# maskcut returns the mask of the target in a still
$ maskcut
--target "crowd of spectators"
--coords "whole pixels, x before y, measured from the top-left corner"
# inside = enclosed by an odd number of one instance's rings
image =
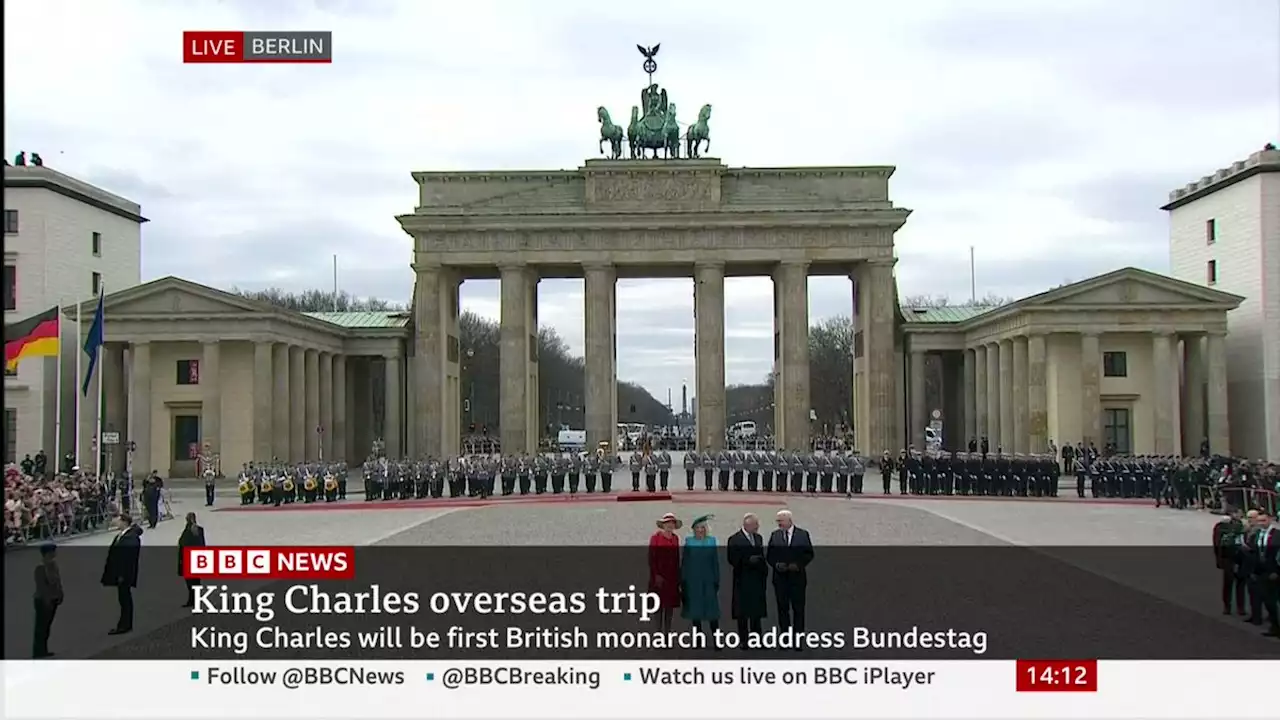
[[[91,473],[74,469],[66,473],[49,472],[44,466],[36,473],[34,464],[6,465],[4,479],[4,536],[5,548],[50,540],[55,538],[94,531],[120,512],[106,486]]]

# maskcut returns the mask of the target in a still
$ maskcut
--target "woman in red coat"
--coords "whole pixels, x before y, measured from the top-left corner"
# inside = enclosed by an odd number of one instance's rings
[[[674,610],[680,606],[680,538],[675,533],[683,524],[673,513],[667,513],[657,521],[658,531],[653,534],[649,543],[649,592],[658,594],[660,601],[660,608],[658,616],[660,631],[667,632],[671,630]]]

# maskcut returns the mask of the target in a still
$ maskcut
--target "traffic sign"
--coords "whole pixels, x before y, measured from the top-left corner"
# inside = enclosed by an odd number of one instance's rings
[[[104,445],[114,445],[119,444],[120,441],[119,432],[102,432],[102,441]]]

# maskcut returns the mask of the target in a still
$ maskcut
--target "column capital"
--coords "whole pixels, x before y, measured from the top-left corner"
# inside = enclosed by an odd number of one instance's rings
[[[701,260],[695,261],[694,266],[696,271],[713,270],[723,271],[726,264],[723,260]]]

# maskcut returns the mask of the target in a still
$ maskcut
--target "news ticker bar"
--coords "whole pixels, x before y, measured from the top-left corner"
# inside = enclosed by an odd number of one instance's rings
[[[76,717],[145,719],[189,715],[194,704],[201,716],[342,717],[404,717],[403,708],[430,705],[432,716],[455,718],[635,718],[661,704],[672,719],[696,712],[698,718],[829,716],[838,707],[841,717],[1018,718],[1068,717],[1093,718],[1132,716],[1136,710],[1145,718],[1275,718],[1275,707],[1262,694],[1256,702],[1232,702],[1215,691],[1159,692],[1158,688],[1231,688],[1252,682],[1260,688],[1280,673],[1280,661],[1083,661],[1079,660],[806,662],[800,661],[759,661],[645,662],[624,660],[576,663],[559,661],[419,662],[406,661],[326,662],[270,661],[212,663],[141,661],[5,661],[6,717]],[[147,690],[145,703],[104,703],[101,699],[140,682]]]
[[[183,63],[331,63],[333,59],[332,32],[328,31],[185,31],[183,35]]]

